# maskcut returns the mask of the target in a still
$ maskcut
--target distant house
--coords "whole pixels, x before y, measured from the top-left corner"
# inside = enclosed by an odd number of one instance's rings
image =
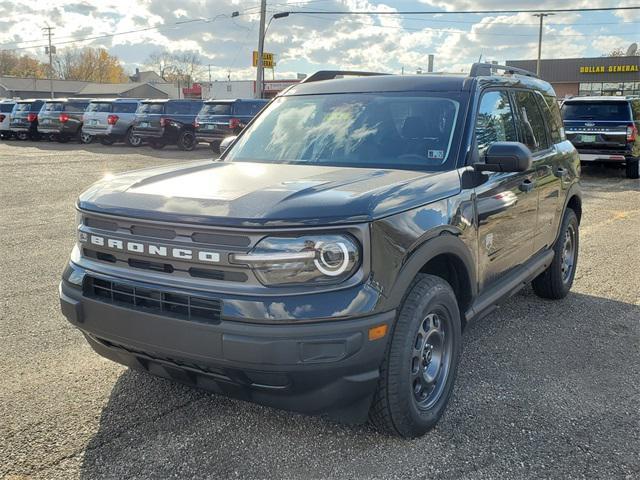
[[[136,98],[179,98],[181,93],[177,86],[164,82],[101,83],[65,80],[53,80],[53,91],[56,98],[74,97],[95,98],[111,98],[115,97]],[[51,81],[46,79],[0,76],[0,98],[51,98]],[[136,72],[142,74],[155,72]]]
[[[153,84],[158,83],[166,83],[166,81],[158,74],[154,71],[145,71],[141,72],[137,67],[135,73],[135,74],[129,77],[131,82],[138,83],[149,83]]]

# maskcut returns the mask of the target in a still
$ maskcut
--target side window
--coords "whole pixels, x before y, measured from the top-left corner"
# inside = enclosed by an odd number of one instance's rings
[[[559,107],[556,98],[550,95],[544,95],[538,96],[545,116],[547,118],[552,141],[554,143],[559,143],[565,140],[564,127]]]
[[[138,105],[137,103],[123,103],[118,102],[114,103],[114,111],[117,113],[135,113]]]
[[[544,119],[536,101],[535,94],[529,91],[517,91],[515,95],[518,112],[518,122],[522,135],[524,144],[533,152],[541,151],[549,147],[546,134]]]
[[[185,102],[168,102],[166,105],[166,115],[181,115],[188,114],[189,110],[189,105]]]
[[[482,156],[487,148],[493,143],[503,141],[518,141],[512,108],[510,102],[508,93],[505,91],[490,91],[483,94],[478,111],[475,128],[475,133],[479,154]]]

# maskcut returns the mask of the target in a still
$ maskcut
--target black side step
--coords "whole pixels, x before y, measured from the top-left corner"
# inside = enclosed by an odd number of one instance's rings
[[[489,290],[484,292],[477,297],[465,314],[467,322],[484,316],[494,310],[497,304],[515,294],[527,284],[545,270],[553,262],[554,251],[550,249],[539,253],[527,264],[522,266],[501,279]]]

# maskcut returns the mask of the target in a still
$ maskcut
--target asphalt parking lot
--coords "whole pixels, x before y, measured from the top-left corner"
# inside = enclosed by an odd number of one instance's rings
[[[572,293],[561,302],[543,301],[526,288],[491,315],[469,326],[464,337],[464,351],[452,404],[436,429],[422,439],[405,441],[380,435],[368,426],[346,426],[216,396],[128,370],[93,354],[80,334],[60,315],[57,294],[58,279],[74,242],[74,198],[93,181],[109,173],[212,156],[205,146],[194,152],[129,147],[16,141],[0,143],[0,266],[0,479],[134,478],[351,478],[640,478],[640,181],[624,179],[624,170],[590,168],[583,171],[585,198],[578,272]]]

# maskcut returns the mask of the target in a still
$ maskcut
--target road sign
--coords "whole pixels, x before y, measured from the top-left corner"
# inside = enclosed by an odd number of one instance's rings
[[[272,68],[276,66],[275,55],[272,53],[263,52],[263,68]],[[253,50],[253,67],[257,67],[258,63],[258,52]]]

